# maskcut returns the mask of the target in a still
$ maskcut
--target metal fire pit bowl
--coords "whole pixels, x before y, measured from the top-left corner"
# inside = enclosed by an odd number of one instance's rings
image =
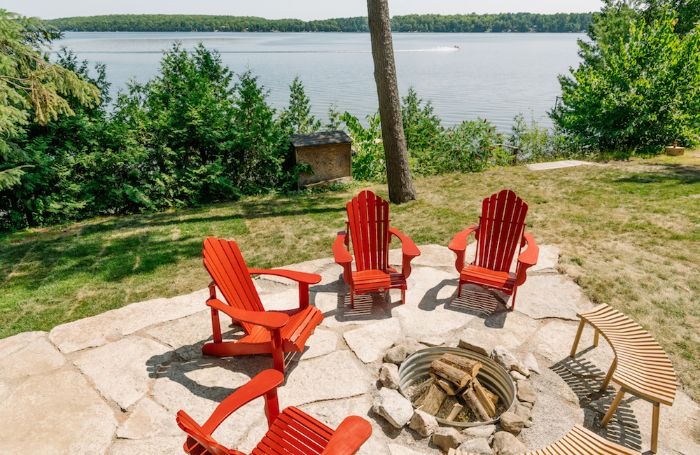
[[[506,410],[511,410],[515,397],[515,387],[512,379],[506,370],[492,359],[479,353],[459,348],[441,347],[433,347],[415,352],[404,361],[399,368],[400,390],[403,395],[410,399],[406,392],[409,387],[427,380],[429,373],[430,364],[444,354],[449,353],[457,355],[481,362],[482,366],[477,376],[480,383],[498,396],[501,403],[505,404]],[[500,414],[490,421],[478,422],[458,422],[437,418],[439,423],[456,427],[463,428],[494,424],[500,419]]]

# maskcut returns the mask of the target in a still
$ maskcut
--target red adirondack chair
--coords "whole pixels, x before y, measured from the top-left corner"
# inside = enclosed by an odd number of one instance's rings
[[[338,233],[332,249],[336,263],[343,267],[343,278],[350,288],[350,301],[354,308],[354,295],[385,291],[391,289],[401,289],[401,301],[405,303],[406,284],[411,272],[411,261],[421,253],[410,238],[397,229],[390,226],[388,202],[366,189],[346,204],[348,219],[346,223],[347,231]],[[401,241],[403,257],[401,271],[399,272],[389,265],[388,255],[391,236],[395,236]],[[352,270],[353,257],[348,250],[352,242],[356,271]]]
[[[269,270],[248,268],[236,243],[237,242],[210,237],[205,240],[203,249],[204,265],[213,279],[209,286],[210,296],[206,303],[211,309],[213,333],[213,342],[207,343],[202,348],[203,354],[222,357],[261,354],[272,354],[275,369],[284,373],[284,352],[303,352],[306,341],[323,319],[323,315],[316,307],[309,305],[309,285],[320,282],[321,276],[308,273],[277,269]],[[263,275],[263,274],[283,277],[299,282],[299,308],[290,312],[265,311],[250,275]],[[241,325],[246,335],[236,341],[223,341],[219,317],[219,310]],[[217,298],[216,287],[221,291],[226,303]]]
[[[449,247],[456,255],[455,267],[460,275],[457,296],[461,296],[462,284],[470,283],[501,291],[512,296],[511,310],[515,309],[516,288],[525,282],[527,269],[537,264],[539,249],[532,235],[525,233],[525,218],[529,207],[512,190],[503,190],[483,200],[481,217],[478,225],[471,226],[460,232],[451,240]],[[466,266],[464,264],[468,237],[474,233],[478,242],[474,261]],[[514,274],[510,270],[516,250],[518,250],[517,265]],[[523,252],[521,248],[527,244],[527,248]]]
[[[370,424],[363,418],[356,416],[346,417],[335,431],[295,407],[288,407],[280,413],[276,388],[284,382],[284,375],[274,370],[266,370],[259,374],[220,403],[206,422],[201,426],[183,410],[178,411],[176,421],[179,426],[188,436],[183,448],[186,453],[193,455],[246,455],[238,450],[226,448],[213,438],[212,434],[220,425],[226,419],[238,409],[256,398],[264,396],[269,430],[250,455],[350,455],[355,453],[370,436],[372,431]]]

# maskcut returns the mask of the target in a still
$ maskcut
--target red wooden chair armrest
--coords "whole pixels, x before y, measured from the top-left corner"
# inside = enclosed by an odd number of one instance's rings
[[[219,404],[209,418],[202,427],[205,432],[210,435],[215,431],[222,422],[238,409],[253,400],[267,394],[281,385],[284,381],[284,375],[276,370],[269,369],[260,373],[248,382],[239,388]]]
[[[537,264],[539,253],[539,249],[532,235],[528,233],[524,233],[522,242],[527,244],[526,248],[518,257],[518,262],[516,270],[516,278],[515,285],[520,286],[525,282],[526,278],[527,269]]]
[[[461,273],[463,268],[468,240],[469,235],[470,235],[478,230],[478,225],[473,225],[456,234],[449,243],[448,248],[456,254],[455,267],[458,273]]]
[[[402,245],[402,251],[403,255],[413,258],[418,256],[421,254],[420,251],[411,238],[406,235],[396,228],[390,226],[389,230],[390,234],[396,237],[401,241]]]
[[[217,299],[210,299],[205,303],[210,307],[223,312],[235,320],[261,326],[271,330],[276,330],[285,326],[289,321],[289,316],[283,313],[267,311],[247,311],[234,308],[224,303]]]
[[[316,274],[282,269],[265,269],[247,268],[250,275],[270,275],[284,277],[299,283],[312,284],[316,284],[320,282],[322,278],[320,275]]]
[[[346,232],[342,231],[337,233],[337,236],[332,246],[332,250],[334,257],[335,262],[341,266],[345,266],[351,264],[353,259],[352,256],[346,248],[346,240],[347,236]]]
[[[362,445],[370,436],[372,432],[371,425],[363,418],[356,416],[348,416],[343,421],[335,431],[321,455],[343,455],[356,453]]]

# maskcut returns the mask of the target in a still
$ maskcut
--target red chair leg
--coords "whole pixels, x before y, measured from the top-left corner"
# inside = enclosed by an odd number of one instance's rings
[[[216,343],[222,343],[222,336],[219,316],[218,314],[218,310],[211,308],[211,315],[213,335],[213,341]]]
[[[406,304],[406,289],[407,288],[403,287],[401,289],[401,300],[402,304]]]
[[[460,281],[459,280],[457,291],[457,297],[459,298],[461,297],[462,285],[463,283]]]
[[[279,330],[274,330],[272,334],[272,352],[273,362],[274,368],[284,374],[285,370],[284,351],[283,353],[281,334]]]
[[[516,297],[517,292],[517,288],[516,286],[513,290],[513,292],[511,300],[511,305],[509,311],[514,311],[515,307]]]
[[[354,298],[354,291],[352,287],[350,289],[350,300],[351,308],[354,309],[355,309]]]

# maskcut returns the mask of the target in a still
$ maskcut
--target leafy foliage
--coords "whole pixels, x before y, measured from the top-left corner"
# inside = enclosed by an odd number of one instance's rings
[[[306,22],[296,19],[285,19],[273,20],[255,17],[220,16],[207,15],[105,15],[100,16],[60,18],[48,22],[64,31],[135,31],[262,32],[368,32],[367,17],[339,18],[316,20]],[[521,13],[503,13],[499,14],[437,15],[431,14],[398,16],[392,17],[392,29],[401,32],[585,32],[592,19],[593,13],[547,14]]]
[[[583,62],[568,76],[560,76],[563,102],[552,111],[551,116],[563,133],[577,143],[595,150],[626,156],[637,152],[648,153],[660,151],[661,147],[677,140],[687,145],[695,144],[700,136],[700,24],[686,34],[676,33],[677,17],[674,12],[666,12],[648,22],[645,17],[625,4],[610,2],[596,19],[591,32],[592,43],[581,43],[580,52]]]
[[[286,131],[290,134],[307,134],[319,131],[321,128],[321,121],[311,114],[311,104],[310,100],[306,94],[304,86],[299,76],[295,77],[290,86],[290,91],[289,106],[281,113],[280,120]]]

